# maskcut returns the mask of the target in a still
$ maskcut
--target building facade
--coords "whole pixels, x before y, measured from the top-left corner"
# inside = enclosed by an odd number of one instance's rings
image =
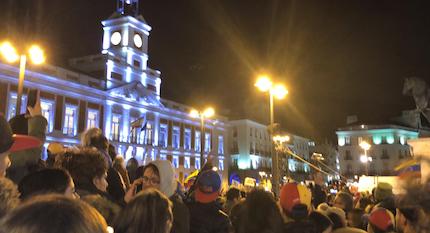
[[[414,139],[419,137],[419,131],[416,129],[395,125],[357,125],[338,129],[336,132],[338,139],[338,148],[341,174],[347,177],[352,177],[356,175],[395,175],[394,168],[403,160],[411,156],[410,151],[410,147],[407,143],[407,140]],[[366,152],[369,157],[371,157],[371,161],[361,162],[360,157],[365,154],[364,149],[359,144],[364,141],[370,144],[370,149]]]
[[[242,179],[247,176],[259,179],[260,172],[271,173],[272,162],[271,155],[271,141],[269,132],[267,126],[257,122],[247,119],[229,121],[229,129],[228,138],[233,170],[237,170]],[[287,149],[302,158],[309,161],[312,142],[310,139],[288,133],[282,133],[289,136],[290,140],[283,143],[281,147],[276,147],[280,161],[279,165],[281,173],[281,177],[286,176],[288,173],[292,176],[301,173],[309,173],[310,169],[308,165],[301,162],[293,158],[286,153],[284,149]]]
[[[124,156],[126,160],[132,157],[136,158],[142,165],[156,159],[166,159],[171,160],[177,171],[178,180],[182,180],[193,171],[201,168],[200,151],[204,151],[205,156],[210,155],[224,179],[227,175],[226,164],[229,159],[225,146],[227,134],[227,119],[220,116],[206,120],[204,135],[200,131],[200,120],[190,117],[191,107],[164,99],[160,95],[161,81],[161,72],[148,67],[148,39],[151,28],[141,15],[136,15],[137,9],[126,12],[125,8],[138,7],[133,0],[130,7],[125,1],[110,18],[102,22],[104,34],[101,54],[71,59],[69,69],[48,65],[30,67],[26,72],[23,101],[21,112],[25,112],[26,94],[29,88],[38,88],[41,92],[42,113],[48,121],[47,143],[56,141],[68,145],[79,144],[79,135],[90,127],[101,127],[110,141],[117,147],[118,153]],[[8,119],[14,116],[17,97],[18,67],[0,62],[0,112],[6,115]],[[204,148],[199,145],[203,136]]]

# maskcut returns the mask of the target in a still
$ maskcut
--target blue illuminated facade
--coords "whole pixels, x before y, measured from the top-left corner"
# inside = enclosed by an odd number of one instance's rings
[[[420,135],[420,131],[417,129],[395,125],[357,125],[338,129],[336,132],[338,139],[338,146],[340,166],[340,170],[343,175],[350,177],[357,175],[395,175],[394,168],[403,160],[411,158],[410,147],[406,141],[410,139],[417,139]],[[364,150],[359,144],[364,141],[371,145],[370,149],[367,151],[367,155],[371,157],[371,161],[362,162],[359,157],[365,154]]]
[[[221,175],[226,181],[229,156],[225,146],[227,133],[227,119],[220,116],[206,120],[204,136],[200,132],[200,121],[189,116],[191,107],[164,99],[160,95],[161,81],[161,71],[148,68],[148,40],[151,28],[141,15],[128,14],[124,9],[119,10],[103,22],[103,40],[101,54],[71,59],[69,63],[70,69],[49,65],[44,65],[27,70],[24,85],[24,94],[29,87],[41,90],[42,111],[48,122],[47,143],[55,141],[70,145],[78,144],[80,134],[88,128],[99,127],[103,129],[106,135],[117,148],[119,154],[124,156],[126,160],[134,156],[142,165],[156,159],[169,159],[176,167],[178,179],[182,180],[193,171],[201,167],[199,139],[203,136],[205,140],[204,154],[211,156]],[[0,63],[0,111],[9,118],[13,117],[15,110],[18,70],[16,66]],[[132,127],[132,123],[140,122],[140,127]],[[25,107],[26,96],[22,99]]]

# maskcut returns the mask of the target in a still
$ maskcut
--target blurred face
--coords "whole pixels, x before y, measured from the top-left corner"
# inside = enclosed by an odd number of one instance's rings
[[[160,177],[158,176],[157,175],[151,167],[149,167],[144,171],[143,178],[143,187],[146,188],[150,188],[150,187],[158,189],[160,188]]]
[[[6,174],[6,170],[10,167],[11,163],[10,159],[9,158],[9,153],[7,152],[0,154],[0,177],[4,177]]]
[[[106,172],[100,177],[96,177],[93,179],[93,183],[96,187],[99,190],[103,192],[107,192],[108,183],[107,180],[107,174]]]
[[[341,208],[339,209],[344,209],[345,207],[345,206],[342,200],[339,196],[336,196],[334,200],[333,206],[336,207]]]
[[[66,196],[73,199],[78,199],[81,197],[76,193],[75,188],[75,186],[73,180],[74,179],[71,179],[69,185],[66,190],[64,194]]]

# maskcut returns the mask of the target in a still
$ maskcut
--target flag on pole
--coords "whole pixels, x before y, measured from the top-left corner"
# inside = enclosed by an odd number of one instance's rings
[[[421,167],[420,162],[414,159],[411,159],[407,160],[398,165],[395,169],[395,172],[396,170],[398,175],[400,179],[410,178],[420,178],[421,176]]]

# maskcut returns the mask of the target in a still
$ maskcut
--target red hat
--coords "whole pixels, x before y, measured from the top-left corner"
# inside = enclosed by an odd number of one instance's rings
[[[202,203],[209,203],[214,201],[218,198],[220,189],[221,187],[221,179],[217,172],[216,172],[211,169],[212,170],[207,170],[202,172],[198,176],[197,182],[196,184],[195,197],[196,201]]]
[[[0,153],[9,152],[14,152],[28,149],[38,147],[41,145],[41,141],[37,138],[25,135],[17,135],[15,134],[13,135],[10,127],[4,116],[0,113]]]
[[[298,204],[304,204],[308,207],[308,211],[310,209],[311,205],[311,200],[312,196],[310,191],[309,190],[305,185],[294,183],[287,183],[281,188],[280,197],[280,203],[283,209],[289,212],[291,212],[293,207]]]
[[[386,231],[390,229],[390,228],[393,229],[395,223],[394,216],[389,210],[380,207],[376,209],[370,214],[369,221],[370,224],[375,227],[382,231]]]

